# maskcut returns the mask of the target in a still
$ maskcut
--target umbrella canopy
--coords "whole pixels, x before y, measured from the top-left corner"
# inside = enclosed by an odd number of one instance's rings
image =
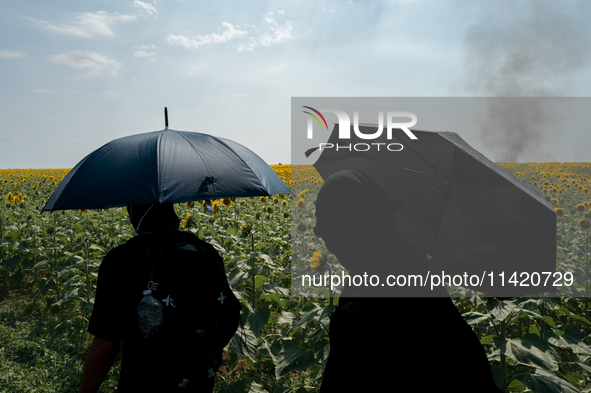
[[[509,172],[489,160],[452,132],[412,131],[418,139],[410,140],[403,131],[395,129],[387,141],[385,132],[370,145],[367,140],[356,139],[353,129],[344,149],[325,148],[314,165],[323,178],[343,169],[357,170],[374,179],[389,195],[393,201],[401,199],[406,207],[396,215],[396,226],[431,271],[443,271],[447,274],[475,274],[484,278],[479,286],[468,285],[487,294],[510,297],[543,292],[555,292],[548,279],[547,286],[514,286],[507,283],[514,271],[520,283],[525,277],[521,272],[556,272],[556,215],[554,209],[536,189],[522,182]],[[336,124],[327,144],[344,146],[344,141],[338,139],[338,126]],[[377,125],[359,124],[361,133],[370,134],[375,133]],[[401,151],[390,151],[385,147],[393,142],[404,146]],[[501,272],[504,272],[504,287],[501,282]],[[401,146],[395,145],[391,150],[399,150]]]
[[[214,198],[244,197],[292,193],[276,173],[257,155],[245,147],[233,141],[201,133],[165,129],[121,138],[112,141],[91,153],[76,165],[58,186],[42,210],[47,211],[74,209],[94,209],[116,207],[131,204],[146,204],[186,202]]]

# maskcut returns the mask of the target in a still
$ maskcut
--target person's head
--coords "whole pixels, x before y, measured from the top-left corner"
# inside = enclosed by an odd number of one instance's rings
[[[362,264],[366,267],[377,260],[368,260],[384,254],[384,250],[403,240],[394,225],[394,214],[402,208],[401,202],[392,203],[386,192],[374,181],[364,174],[349,170],[344,170],[336,173],[327,178],[319,192],[316,203],[316,225],[313,232],[318,236],[323,239],[328,250],[332,252],[346,269],[357,270]]]
[[[136,233],[149,232],[155,233],[170,230],[178,230],[180,221],[174,210],[173,203],[165,203],[163,204],[131,204],[127,206],[130,221]]]

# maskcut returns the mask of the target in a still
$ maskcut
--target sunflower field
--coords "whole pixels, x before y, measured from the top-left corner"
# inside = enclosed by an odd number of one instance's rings
[[[224,360],[216,381],[216,392],[299,393],[318,391],[330,348],[328,333],[331,315],[338,303],[338,295],[322,290],[309,297],[294,297],[291,291],[292,264],[305,266],[306,272],[337,268],[338,262],[309,230],[314,226],[314,201],[323,181],[313,167],[271,166],[292,190],[291,195],[213,200],[214,214],[207,213],[203,200],[174,205],[183,230],[192,232],[213,245],[224,258],[229,282],[243,306],[242,325],[224,352]],[[92,338],[86,330],[92,310],[99,264],[107,252],[131,238],[132,232],[125,208],[39,213],[55,188],[67,173],[68,169],[0,169],[0,392],[77,392],[87,351]],[[494,299],[467,290],[454,295],[454,303],[477,334],[487,354],[496,383],[504,392],[591,392],[591,282],[590,277],[591,163],[499,164],[522,181],[536,187],[555,208],[557,216],[557,264],[559,270],[573,272],[574,286],[561,297]],[[100,392],[114,391],[119,374],[119,357],[102,386]],[[430,363],[420,366],[428,379]],[[438,336],[424,338],[436,343]]]

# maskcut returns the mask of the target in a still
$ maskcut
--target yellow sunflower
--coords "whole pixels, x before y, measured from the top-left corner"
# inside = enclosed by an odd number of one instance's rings
[[[297,208],[300,210],[302,210],[304,206],[305,202],[303,198],[300,198],[297,203]]]
[[[182,227],[184,229],[186,229],[188,225],[190,217],[190,215],[191,214],[187,213],[184,221]]]
[[[322,260],[323,256],[321,252],[316,250],[310,260],[310,265],[311,269],[317,269],[320,264]]]

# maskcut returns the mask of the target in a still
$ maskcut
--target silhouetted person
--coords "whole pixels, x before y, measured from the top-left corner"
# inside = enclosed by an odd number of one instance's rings
[[[166,336],[166,325],[161,328],[163,336],[144,339],[139,326],[138,305],[145,294],[146,284],[163,285],[152,282],[149,255],[163,252],[166,246],[159,242],[168,238],[176,247],[179,241],[183,248],[196,249],[193,261],[165,260],[164,265],[180,266],[179,270],[165,270],[162,263],[157,268],[163,270],[159,278],[175,276],[185,278],[172,283],[185,282],[189,290],[199,294],[199,287],[207,287],[207,282],[227,281],[223,269],[223,259],[212,246],[191,233],[178,231],[179,220],[171,203],[147,205],[128,205],[128,214],[136,236],[108,252],[100,267],[97,285],[96,297],[88,331],[95,336],[87,355],[79,393],[97,392],[117,356],[122,342],[123,351],[118,392],[169,392],[174,391],[210,393],[214,386],[214,378],[204,367],[201,374],[189,373],[190,380],[180,384],[171,365],[191,366],[195,364],[193,360],[211,355],[221,362],[223,348],[237,330],[240,313],[240,305],[228,286],[224,288],[225,298],[220,292],[221,316],[214,335],[197,329],[201,336],[180,330],[173,338]],[[169,295],[162,306],[181,309],[181,302],[187,305],[188,299]],[[195,312],[202,321],[209,317],[204,310],[208,310],[206,300],[201,296],[200,312]],[[217,264],[219,269],[207,277],[197,274],[207,271],[198,267]],[[202,347],[195,343],[202,339],[208,343]],[[158,291],[158,287],[153,286],[153,292]],[[172,323],[172,319],[163,323]]]
[[[365,175],[352,171],[340,171],[327,178],[317,197],[315,234],[324,240],[326,246],[349,272],[349,276],[366,274],[380,276],[380,284],[376,286],[345,286],[330,322],[330,352],[323,378],[320,392],[446,392],[501,392],[495,386],[485,352],[476,335],[455,307],[444,288],[438,287],[436,292],[430,292],[430,288],[382,286],[388,275],[426,274],[426,270],[412,248],[394,226],[395,213],[403,207],[400,203],[392,203],[383,189]]]

